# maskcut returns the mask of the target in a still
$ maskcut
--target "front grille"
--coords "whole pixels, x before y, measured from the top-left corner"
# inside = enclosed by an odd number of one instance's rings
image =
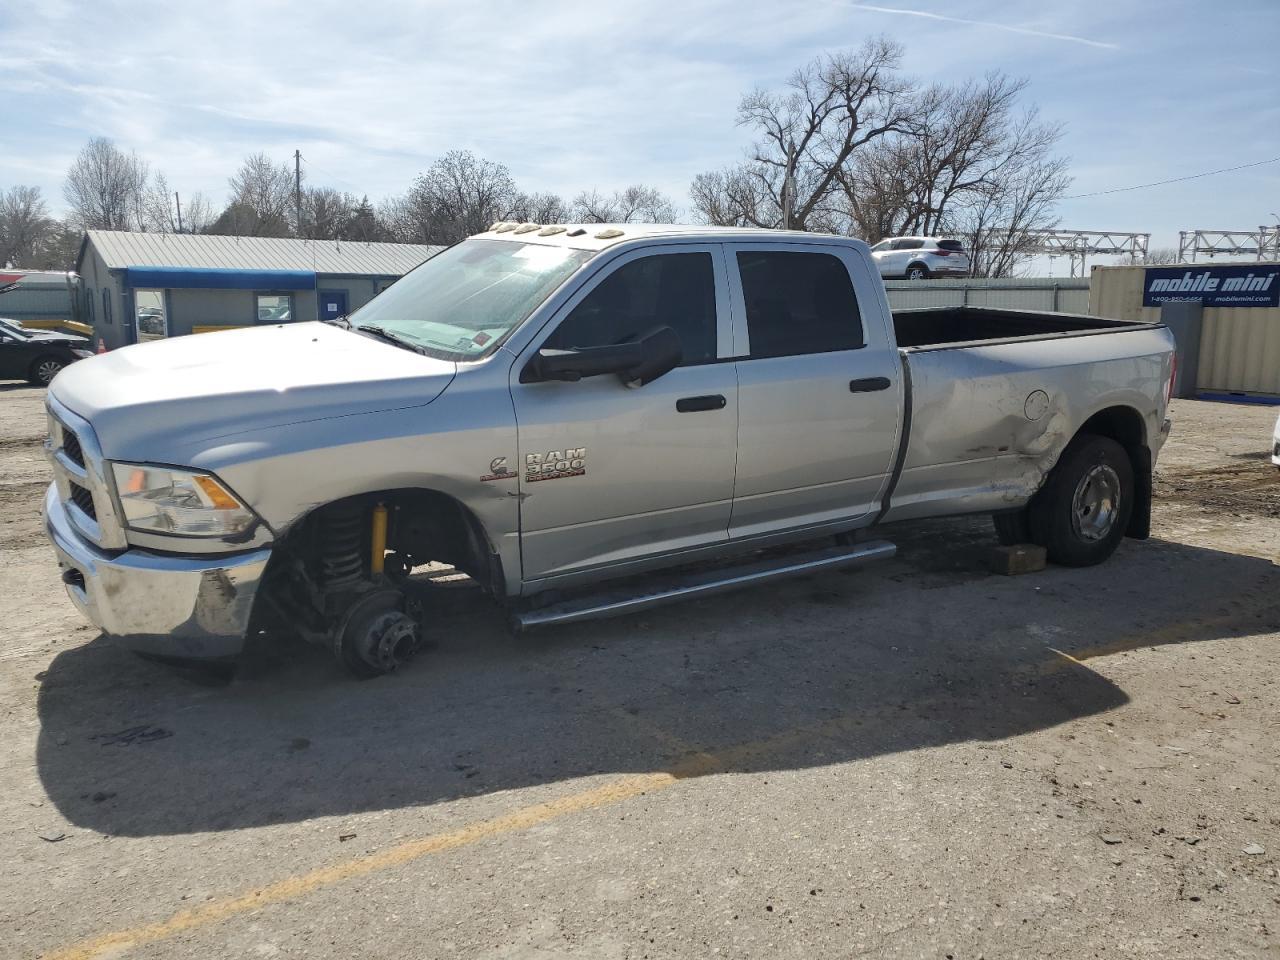
[[[75,434],[70,430],[64,427],[62,428],[62,449],[65,455],[75,464],[83,468],[85,465],[83,451],[79,441]]]
[[[100,548],[119,551],[127,547],[127,538],[114,513],[107,474],[108,469],[90,423],[64,407],[50,394],[47,398],[49,429],[46,447],[59,497],[68,510],[68,520],[83,537]]]
[[[71,500],[81,511],[96,522],[97,518],[93,497],[91,491],[70,480]]]

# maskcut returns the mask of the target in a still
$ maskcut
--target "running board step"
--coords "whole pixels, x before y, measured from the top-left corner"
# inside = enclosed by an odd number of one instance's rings
[[[521,629],[625,615],[676,601],[707,596],[765,582],[888,559],[896,554],[896,545],[884,540],[871,540],[849,546],[833,547],[799,555],[790,555],[729,568],[686,575],[655,589],[651,588],[629,593],[615,591],[594,594],[539,608],[516,612],[513,619],[516,628]]]

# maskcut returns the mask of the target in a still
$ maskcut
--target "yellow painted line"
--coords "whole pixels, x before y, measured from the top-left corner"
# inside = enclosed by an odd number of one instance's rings
[[[1280,609],[1270,602],[1257,607],[1250,607],[1215,616],[1196,618],[1171,624],[1165,627],[1126,637],[1107,643],[1088,646],[1069,653],[1057,647],[1046,647],[1057,656],[1041,665],[1041,673],[1049,674],[1075,666],[1084,666],[1084,661],[1150,647],[1211,638],[1214,632],[1233,627],[1247,630],[1256,629],[1272,633],[1280,623]],[[1268,614],[1259,620],[1255,618],[1258,613]]]
[[[857,717],[842,715],[711,753],[693,748],[687,742],[617,708],[614,713],[649,730],[671,746],[691,751],[687,757],[670,770],[619,778],[596,787],[442,833],[411,840],[367,856],[324,867],[174,914],[168,919],[94,937],[43,955],[43,960],[91,960],[189,932],[275,904],[296,899],[329,886],[499,836],[527,829],[568,815],[618,803],[648,793],[663,790],[687,778],[700,777],[791,750],[817,737],[852,732],[859,722]],[[1242,620],[1250,611],[1239,611],[1224,616],[1188,621],[1069,654],[1049,647],[1056,657],[1041,668],[1046,672],[1082,665],[1086,659],[1157,644],[1192,639],[1199,633]]]
[[[325,887],[512,832],[521,831],[567,815],[608,805],[671,786],[684,776],[698,775],[702,765],[691,765],[679,771],[630,776],[554,800],[522,808],[505,815],[464,826],[459,829],[408,841],[368,856],[317,869],[239,894],[176,913],[166,920],[101,935],[44,955],[45,960],[85,960],[159,941],[272,905],[300,897]]]

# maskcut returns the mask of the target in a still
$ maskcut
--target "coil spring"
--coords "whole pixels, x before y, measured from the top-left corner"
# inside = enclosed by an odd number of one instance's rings
[[[322,516],[319,532],[320,538],[320,578],[325,590],[340,590],[353,587],[362,580],[364,569],[364,555],[365,513],[359,504],[327,509]]]

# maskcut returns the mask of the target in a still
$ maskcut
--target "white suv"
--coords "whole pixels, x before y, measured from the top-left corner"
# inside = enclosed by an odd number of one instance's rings
[[[960,240],[923,237],[885,238],[871,248],[871,255],[877,265],[882,278],[925,279],[936,276],[968,276],[971,261]]]

